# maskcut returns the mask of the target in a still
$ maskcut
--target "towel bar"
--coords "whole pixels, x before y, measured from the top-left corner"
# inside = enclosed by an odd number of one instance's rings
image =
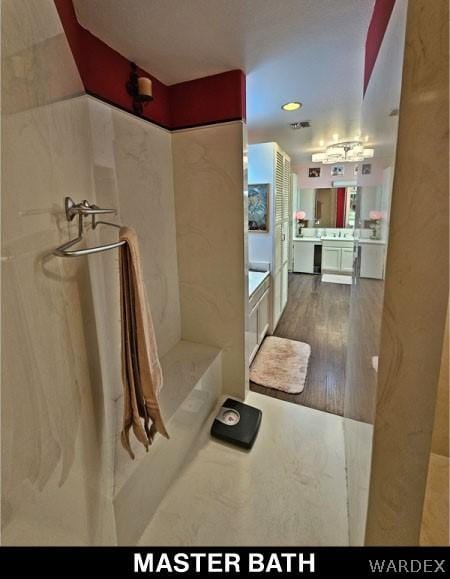
[[[77,238],[73,239],[58,247],[53,252],[53,254],[60,257],[77,257],[101,252],[116,248],[124,245],[127,241],[119,241],[107,244],[86,248],[71,250],[69,248],[83,240],[83,218],[89,216],[92,218],[92,229],[94,229],[100,224],[121,228],[121,226],[117,224],[104,221],[97,221],[95,216],[106,214],[116,214],[116,209],[103,209],[85,200],[80,203],[76,204],[70,197],[66,197],[64,205],[67,220],[72,221],[77,214],[78,216],[78,234]]]

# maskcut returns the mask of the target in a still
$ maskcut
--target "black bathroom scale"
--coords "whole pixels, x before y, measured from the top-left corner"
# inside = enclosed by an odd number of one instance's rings
[[[262,417],[262,411],[256,408],[230,398],[228,398],[223,404],[215,418],[210,431],[212,436],[229,443],[248,449],[252,448],[259,429]]]

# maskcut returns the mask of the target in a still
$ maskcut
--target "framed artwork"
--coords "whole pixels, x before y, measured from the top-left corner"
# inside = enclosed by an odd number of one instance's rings
[[[367,175],[371,174],[371,164],[367,163],[369,164],[362,164],[362,172],[361,170],[362,175]]]
[[[321,168],[319,167],[310,167],[309,170],[308,174],[309,178],[320,177],[321,172]]]
[[[269,202],[270,186],[269,182],[264,184],[248,184],[248,230],[254,232],[269,233]]]
[[[345,169],[344,165],[340,164],[336,164],[338,165],[333,165],[331,169],[331,176],[343,176],[344,174]]]

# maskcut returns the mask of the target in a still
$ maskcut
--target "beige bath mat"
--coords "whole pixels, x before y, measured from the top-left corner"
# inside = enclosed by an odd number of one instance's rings
[[[311,351],[310,344],[277,337],[270,336],[265,339],[252,364],[250,370],[250,380],[255,383],[264,386],[280,390],[288,393],[295,394],[301,393],[304,387],[307,373],[308,363]]]

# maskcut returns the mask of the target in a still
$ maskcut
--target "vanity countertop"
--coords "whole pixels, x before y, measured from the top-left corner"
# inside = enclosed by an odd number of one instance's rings
[[[352,242],[356,240],[359,244],[365,244],[386,245],[386,241],[381,239],[362,238],[346,237],[320,236],[322,237],[307,236],[302,237],[293,237],[293,242],[302,242],[320,244],[324,241],[334,241],[341,242],[343,241]]]
[[[250,271],[250,269],[248,273],[249,277],[249,299],[252,295],[265,280],[269,277],[270,273],[269,271],[262,272],[256,271]]]
[[[353,242],[355,238],[351,237],[345,237],[323,236],[319,237],[313,236],[305,236],[303,237],[293,237],[293,241],[306,242],[313,242],[317,244],[321,244],[323,240],[324,241],[336,241],[343,242],[341,241]]]
[[[293,237],[293,241],[306,242],[313,242],[317,243],[321,242],[321,238],[320,237],[310,236],[306,236],[302,237]]]
[[[381,239],[361,238],[359,238],[358,241],[359,244],[371,244],[386,245],[386,241]]]

